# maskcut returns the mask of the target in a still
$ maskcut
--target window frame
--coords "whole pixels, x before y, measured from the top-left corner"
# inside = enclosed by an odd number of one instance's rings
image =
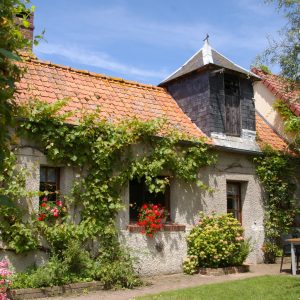
[[[226,205],[227,213],[231,213],[242,225],[242,200],[241,189],[242,183],[237,181],[226,181]],[[238,198],[234,199],[234,202],[235,200],[238,208],[236,209],[228,209],[228,185],[231,184],[238,186],[238,194],[233,196],[236,197]],[[237,217],[236,217],[235,213],[237,213]]]
[[[41,165],[40,167],[40,171],[39,188],[39,192],[44,193],[42,192],[47,191],[47,189],[46,189],[43,191],[41,189],[41,184],[46,184],[44,185],[50,184],[48,185],[55,184],[55,191],[59,191],[60,187],[60,175],[61,169],[60,167],[56,167],[50,166]],[[56,179],[55,182],[51,181],[48,180],[48,175],[49,169],[54,169],[55,171],[55,175]],[[45,181],[41,181],[41,171],[43,167],[46,170],[45,175]],[[40,198],[40,202],[42,198],[46,196],[45,195],[41,195]],[[57,197],[56,195],[54,200],[48,200],[51,201],[55,201]]]
[[[165,203],[164,208],[167,210],[168,214],[166,221],[171,222],[170,215],[171,217],[170,207],[171,209],[170,203],[170,199],[171,189],[170,185],[171,184],[167,185],[164,194],[164,201]],[[132,209],[133,211],[131,200],[131,194],[132,196],[131,187],[131,183],[135,180],[137,180],[138,179],[134,179],[130,181],[129,182],[129,223],[135,223],[139,220],[136,218],[132,217]],[[147,189],[145,182],[143,178],[141,178],[139,184],[142,184],[142,192],[144,197],[146,193],[150,193],[149,192]],[[159,176],[156,178],[164,178],[168,176],[166,176]],[[147,203],[149,202],[144,202]],[[141,205],[143,204],[142,202]]]

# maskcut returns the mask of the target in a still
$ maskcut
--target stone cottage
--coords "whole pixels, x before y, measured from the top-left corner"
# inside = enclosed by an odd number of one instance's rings
[[[175,273],[182,271],[182,262],[186,254],[186,245],[185,238],[189,231],[198,221],[198,214],[201,210],[208,214],[214,211],[221,213],[231,212],[241,223],[245,230],[245,237],[251,237],[253,249],[247,261],[254,264],[262,262],[261,248],[264,238],[263,220],[264,214],[262,187],[254,173],[253,156],[259,154],[261,145],[268,144],[279,150],[287,149],[287,144],[260,115],[256,114],[253,98],[253,83],[259,81],[260,77],[240,67],[212,48],[206,40],[202,49],[180,68],[158,86],[153,86],[74,69],[29,57],[24,61],[27,71],[17,87],[16,99],[20,104],[31,99],[37,99],[50,103],[63,98],[70,98],[66,111],[81,108],[91,113],[97,106],[101,106],[101,116],[105,119],[112,121],[136,117],[141,120],[147,120],[165,117],[173,127],[193,137],[205,137],[218,154],[218,163],[214,166],[201,169],[200,174],[204,182],[215,190],[212,194],[203,191],[193,184],[189,184],[176,180],[171,181],[165,193],[159,197],[159,202],[170,211],[170,220],[154,238],[150,239],[140,233],[140,228],[136,224],[135,212],[130,204],[137,198],[141,201],[148,195],[143,182],[129,181],[122,194],[124,208],[119,214],[117,221],[120,241],[129,247],[133,256],[137,258],[136,266],[141,274]],[[63,194],[68,194],[77,170],[67,166],[56,166],[47,161],[45,155],[27,141],[18,152],[19,163],[31,170],[27,180],[27,189],[37,191],[48,183]],[[18,269],[23,269],[33,263],[39,264],[46,258],[44,252],[36,251],[21,257],[12,253],[2,245],[1,256],[6,255]],[[38,207],[39,199],[36,197],[34,208]]]

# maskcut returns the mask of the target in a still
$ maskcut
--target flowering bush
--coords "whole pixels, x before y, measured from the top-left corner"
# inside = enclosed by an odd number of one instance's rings
[[[183,264],[183,268],[186,273],[191,274],[195,272],[198,267],[221,267],[241,265],[248,255],[250,250],[249,241],[245,241],[243,235],[243,229],[239,222],[230,214],[219,215],[213,214],[209,216],[205,216],[201,213],[199,223],[191,231],[187,238],[188,250],[188,256]],[[197,261],[195,262],[195,256]]]
[[[186,257],[183,263],[183,269],[184,273],[192,275],[192,274],[196,273],[196,272],[198,268],[198,257],[195,255],[190,255]]]
[[[62,201],[61,198],[57,198],[57,200],[55,201],[49,201],[47,197],[43,197],[41,203],[40,202],[39,214],[37,214],[37,219],[38,221],[42,221],[46,220],[49,221],[54,220],[65,215],[66,211],[66,207],[64,206]]]
[[[9,265],[7,261],[6,260],[2,260],[1,262],[0,260],[0,300],[4,300],[9,299],[7,293],[9,288],[11,284],[11,280],[9,278],[12,274],[12,273],[9,269]]]
[[[280,256],[282,255],[281,250],[277,245],[271,242],[265,242],[262,247],[261,250],[263,251],[264,255],[264,263],[271,264],[275,263],[276,261],[276,257]]]
[[[149,204],[145,204],[140,208],[139,212],[137,225],[145,227],[143,231],[142,229],[142,234],[145,234],[150,237],[153,237],[155,233],[161,229],[163,225],[163,222],[166,216],[166,210],[162,207],[159,205]]]

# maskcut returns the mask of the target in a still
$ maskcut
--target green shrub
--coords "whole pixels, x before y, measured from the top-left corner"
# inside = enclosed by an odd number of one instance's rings
[[[245,241],[243,235],[243,229],[238,221],[230,214],[219,215],[213,214],[209,216],[205,216],[201,212],[199,224],[193,228],[187,238],[188,251],[188,256],[183,265],[184,271],[189,274],[193,274],[197,269],[199,267],[221,267],[242,265],[250,251],[249,241]]]
[[[113,252],[107,251],[103,251],[97,259],[93,260],[90,255],[78,241],[73,240],[59,256],[52,256],[46,264],[38,268],[32,268],[23,273],[16,273],[13,278],[13,288],[36,288],[54,286],[84,281],[88,281],[97,280],[101,281],[106,289],[113,288],[132,288],[141,284],[141,282],[135,274],[132,263],[132,259],[123,248],[117,249]]]
[[[97,259],[94,264],[93,279],[101,281],[104,285],[104,289],[117,288],[132,288],[141,285],[142,281],[139,279],[134,270],[131,258],[125,249],[121,248],[117,250],[118,254],[114,257],[110,257],[107,252],[100,255]]]
[[[88,252],[84,250],[81,244],[77,240],[70,242],[70,243],[62,254],[62,258],[57,256],[52,256],[46,264],[38,268],[32,268],[24,273],[17,273],[13,279],[13,288],[35,288],[68,284],[81,281],[89,281],[93,280],[92,276],[93,264]]]

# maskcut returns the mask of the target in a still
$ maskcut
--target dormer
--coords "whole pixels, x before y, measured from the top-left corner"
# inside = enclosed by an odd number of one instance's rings
[[[225,147],[251,151],[258,151],[259,149],[255,141],[256,134],[255,115],[255,107],[253,95],[253,82],[260,79],[259,77],[234,63],[211,47],[206,37],[203,47],[183,65],[177,70],[163,81],[160,85],[166,88],[176,101],[181,108],[202,131],[213,139],[216,145]]]

